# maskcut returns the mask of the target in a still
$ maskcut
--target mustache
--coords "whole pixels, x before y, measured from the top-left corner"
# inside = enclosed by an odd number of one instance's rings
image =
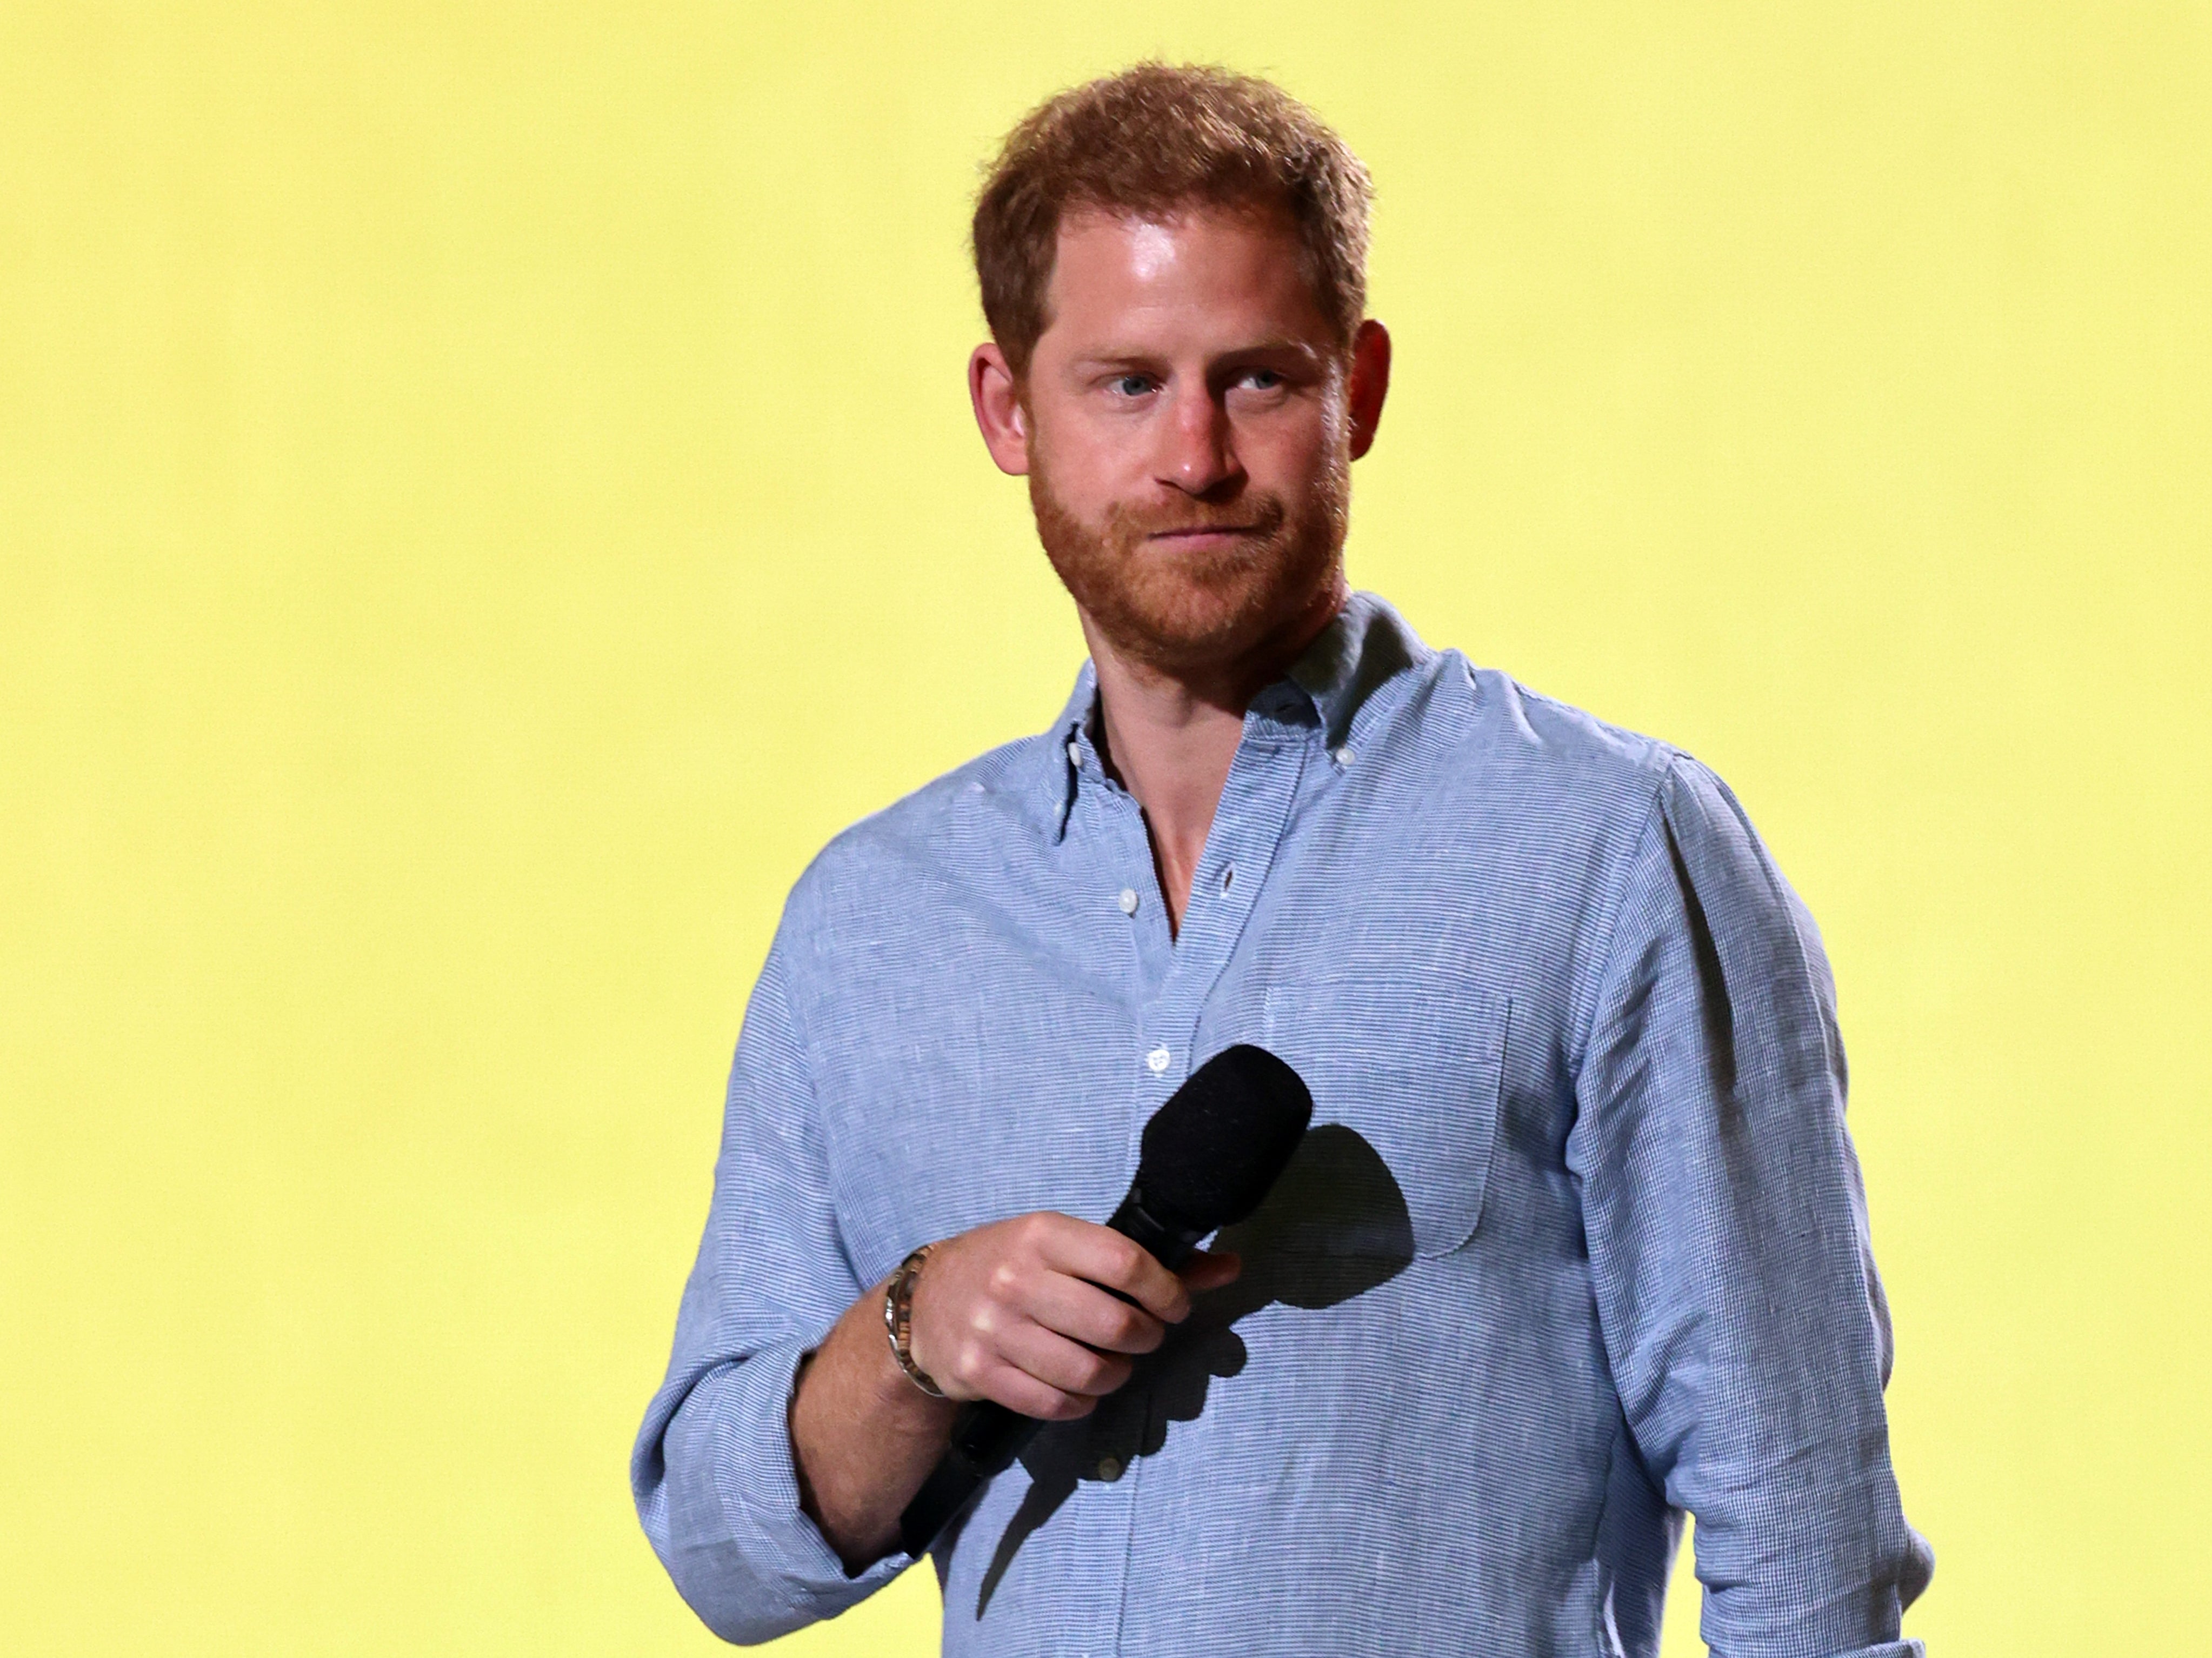
[[[1218,506],[1194,500],[1154,507],[1117,504],[1109,513],[1110,527],[1118,533],[1133,537],[1182,532],[1240,531],[1268,537],[1280,528],[1288,514],[1280,499],[1271,495],[1261,495]]]

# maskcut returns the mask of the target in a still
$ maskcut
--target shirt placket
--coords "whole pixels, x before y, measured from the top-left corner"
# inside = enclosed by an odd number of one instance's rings
[[[1116,791],[1109,814],[1114,901],[1130,921],[1138,993],[1132,1053],[1128,1164],[1136,1167],[1143,1126],[1190,1074],[1203,1009],[1238,943],[1281,843],[1309,746],[1304,732],[1285,720],[1285,704],[1277,695],[1265,695],[1251,709],[1196,870],[1179,930],[1171,938],[1142,817],[1133,799]],[[1114,1600],[1115,1651],[1119,1651],[1121,1612],[1138,1535],[1135,1523],[1145,1466],[1141,1457],[1127,1467],[1103,1463],[1093,1471],[1110,1509],[1100,1521],[1121,1537],[1119,1584]]]

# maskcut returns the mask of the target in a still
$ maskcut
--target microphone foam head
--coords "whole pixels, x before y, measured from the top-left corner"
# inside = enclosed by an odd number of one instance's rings
[[[1273,1054],[1254,1045],[1238,1043],[1210,1058],[1158,1109],[1143,1131],[1137,1182],[1147,1209],[1160,1218],[1204,1233],[1242,1221],[1258,1207],[1292,1156],[1310,1121],[1314,1102],[1295,1070]]]

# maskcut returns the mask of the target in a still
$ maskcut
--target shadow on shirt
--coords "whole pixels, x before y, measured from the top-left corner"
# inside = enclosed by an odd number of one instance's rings
[[[1119,1479],[1135,1460],[1161,1453],[1171,1423],[1195,1420],[1205,1409],[1212,1380],[1240,1375],[1249,1353],[1234,1325],[1275,1302],[1309,1310],[1338,1305],[1395,1277],[1413,1259],[1413,1236],[1403,1193],[1380,1156],[1361,1135],[1339,1124],[1310,1130],[1265,1203],[1248,1221],[1222,1232],[1212,1248],[1236,1251],[1244,1262],[1238,1281],[1196,1299],[1190,1317],[1170,1331],[1160,1349],[1139,1361],[1127,1385],[1105,1398],[1088,1418],[1050,1425],[1031,1442],[1021,1459],[1032,1481],[981,1580],[975,1614],[980,1620],[1024,1541],[1048,1521],[1082,1483]]]

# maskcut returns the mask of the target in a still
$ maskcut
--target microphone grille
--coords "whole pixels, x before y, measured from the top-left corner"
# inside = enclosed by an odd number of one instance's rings
[[[1288,1163],[1310,1122],[1313,1108],[1310,1093],[1294,1069],[1272,1052],[1255,1045],[1239,1044],[1223,1050],[1202,1064],[1154,1114],[1143,1131],[1138,1181],[1147,1208],[1158,1217],[1201,1232],[1241,1222],[1257,1208]]]

